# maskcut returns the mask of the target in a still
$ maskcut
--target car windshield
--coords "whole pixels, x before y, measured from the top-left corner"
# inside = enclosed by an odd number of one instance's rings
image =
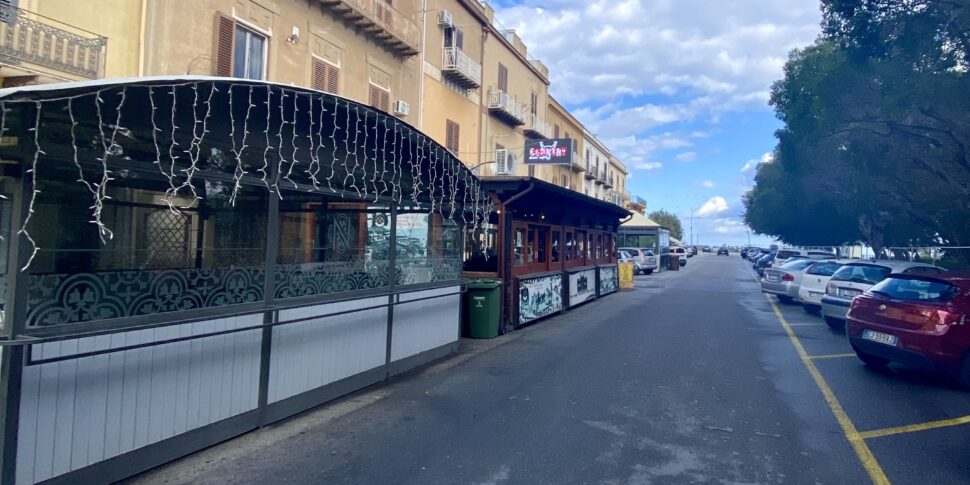
[[[896,300],[926,302],[947,302],[953,299],[958,292],[958,287],[943,281],[924,279],[890,277],[877,284],[869,290],[870,293]]]
[[[878,265],[862,265],[852,264],[839,269],[833,276],[833,280],[854,282],[868,284],[875,284],[882,280],[891,273],[891,269],[887,267]]]
[[[804,269],[813,264],[813,261],[800,259],[798,260],[790,261],[786,262],[779,266],[780,269],[799,270]]]
[[[806,271],[806,274],[824,276],[831,276],[843,266],[842,264],[835,262],[818,262]]]

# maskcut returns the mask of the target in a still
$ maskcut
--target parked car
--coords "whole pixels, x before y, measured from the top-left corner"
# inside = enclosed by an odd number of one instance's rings
[[[695,256],[697,253],[697,246],[689,246],[686,248],[686,254],[688,258]]]
[[[709,246],[703,246],[702,248],[702,252],[706,253],[710,253],[712,252],[712,248]]]
[[[945,372],[955,376],[963,387],[970,387],[970,328],[966,325],[970,311],[970,274],[942,273],[937,275],[892,274],[853,301],[847,316],[846,331],[850,344],[860,360],[872,367],[882,367],[893,361]]]
[[[826,291],[821,300],[821,310],[822,316],[826,323],[834,329],[840,329],[844,327],[846,315],[851,305],[852,300],[880,282],[892,273],[924,275],[938,275],[946,270],[929,264],[903,261],[870,261],[868,262],[853,262],[842,267],[832,276],[826,287]]]
[[[786,261],[792,258],[815,259],[827,259],[834,258],[837,256],[830,252],[814,250],[807,250],[786,248],[778,250],[773,266],[777,266]]]
[[[840,260],[833,259],[814,261],[805,271],[800,284],[798,292],[798,299],[806,312],[812,314],[820,314],[821,308],[821,300],[832,275],[845,265],[859,260],[844,259]]]
[[[757,258],[753,264],[753,268],[757,271],[758,275],[761,276],[766,268],[770,267],[775,257],[775,252],[770,252]]]
[[[622,263],[631,262],[634,266],[634,274],[638,274],[642,271],[642,267],[638,259],[629,252],[625,250],[621,249],[617,251],[617,262]]]
[[[749,261],[754,262],[760,257],[767,253],[767,251],[761,248],[753,247],[749,248],[745,256]]]
[[[686,250],[682,247],[676,246],[670,247],[670,253],[671,257],[677,256],[680,264],[680,266],[686,266],[687,262]]]
[[[645,274],[650,274],[658,268],[658,259],[650,249],[642,248],[619,248],[620,250],[628,253],[637,260],[640,269],[635,272]]]
[[[783,263],[777,267],[768,268],[764,270],[761,282],[761,287],[763,292],[776,295],[782,303],[790,303],[797,299],[802,278],[806,269],[815,263],[813,260],[803,259],[798,259]]]
[[[719,248],[718,249],[716,254],[719,256],[720,255],[729,255],[729,251],[727,247],[725,246],[723,246]]]

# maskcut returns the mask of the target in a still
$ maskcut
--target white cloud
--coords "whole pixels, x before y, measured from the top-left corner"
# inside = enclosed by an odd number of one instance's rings
[[[763,164],[772,163],[774,160],[774,156],[771,152],[767,152],[762,155],[760,159],[750,159],[742,166],[741,171],[742,173],[746,173],[756,168],[758,165]]]
[[[727,211],[729,207],[725,198],[721,196],[714,196],[702,205],[694,214],[698,217],[709,217],[717,215]]]
[[[679,154],[675,156],[676,161],[685,163],[694,161],[697,157],[697,152],[685,152]]]
[[[662,163],[658,162],[645,162],[639,163],[634,165],[633,168],[639,170],[652,170],[659,169],[663,167]]]
[[[549,65],[554,93],[565,103],[605,102],[625,93],[636,96],[658,94],[690,99],[710,97],[706,110],[765,108],[766,87],[780,76],[788,51],[813,42],[819,30],[820,14],[818,2],[802,0],[733,0],[713,2],[704,0],[522,0],[520,4],[497,8],[497,18],[521,35],[532,54]],[[657,122],[672,118],[670,113],[655,113]]]
[[[747,229],[741,221],[729,218],[724,218],[714,220],[713,228],[716,233],[724,235],[731,234],[743,233],[747,231]]]
[[[709,188],[707,189],[713,188],[716,186],[715,182],[714,182],[710,180],[705,180],[698,183],[698,186],[705,188]]]

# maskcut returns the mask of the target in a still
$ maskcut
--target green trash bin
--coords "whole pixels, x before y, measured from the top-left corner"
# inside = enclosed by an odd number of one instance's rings
[[[478,339],[488,339],[495,338],[499,335],[500,315],[501,281],[493,280],[476,280],[467,283],[466,305],[468,320],[468,337]]]

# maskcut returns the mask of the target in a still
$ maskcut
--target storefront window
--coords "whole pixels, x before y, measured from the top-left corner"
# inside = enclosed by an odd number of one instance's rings
[[[460,279],[461,274],[460,228],[451,221],[437,214],[428,216],[427,209],[414,209],[423,211],[398,214],[396,223],[397,239],[396,265],[398,272],[398,284],[415,284]]]
[[[28,270],[27,326],[34,327],[161,313],[260,301],[264,298],[266,236],[268,195],[263,188],[245,188],[238,196],[234,207],[227,200],[232,188],[220,182],[199,183],[195,189],[201,199],[186,197],[166,198],[167,185],[119,172],[110,186],[101,217],[113,234],[102,241],[97,225],[90,223],[91,195],[83,184],[77,184],[77,172],[51,166],[39,186],[34,215],[28,228],[40,249]],[[181,209],[173,212],[168,201]]]
[[[561,261],[561,253],[562,249],[560,246],[560,231],[554,230],[551,235],[552,246],[552,262],[557,263]]]
[[[526,229],[516,229],[514,233],[514,246],[513,244],[514,252],[513,259],[515,265],[521,265],[525,264],[525,259],[527,250],[526,247]]]
[[[587,235],[586,231],[576,231],[576,259],[583,260],[588,259],[587,248]]]
[[[546,250],[548,238],[548,228],[536,228],[537,236],[536,259],[536,263],[546,263]]]
[[[604,257],[603,250],[604,249],[603,242],[603,238],[602,234],[596,234],[595,245],[595,259],[601,259]]]
[[[535,262],[536,232],[535,228],[530,228],[527,232],[528,240],[527,238],[527,243],[525,259],[526,264],[531,264]]]
[[[574,233],[571,231],[566,231],[565,234],[565,250],[564,248],[565,261],[571,261],[575,259],[576,250],[575,246]]]

